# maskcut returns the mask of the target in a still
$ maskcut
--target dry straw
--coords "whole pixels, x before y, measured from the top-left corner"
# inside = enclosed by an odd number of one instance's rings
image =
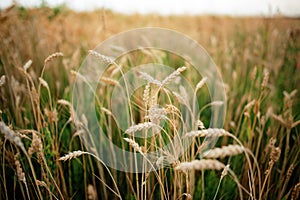
[[[182,170],[180,171],[189,170],[220,170],[225,168],[225,165],[219,161],[217,160],[206,159],[203,159],[199,160],[194,160],[190,162],[183,162],[179,164],[175,167],[175,170]]]

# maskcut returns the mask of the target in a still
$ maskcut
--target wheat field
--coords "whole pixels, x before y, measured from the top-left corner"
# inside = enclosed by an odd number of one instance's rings
[[[0,12],[0,194],[0,199],[183,199],[298,199],[300,194],[300,148],[300,19],[279,16],[271,18],[255,17],[232,18],[225,16],[191,16],[125,15],[106,10],[83,13],[76,13],[64,7],[29,9],[13,6]],[[204,47],[215,62],[225,84],[226,102],[210,101],[206,84],[208,77],[195,77],[193,67],[181,57],[159,51],[136,51],[113,60],[93,50],[99,43],[120,32],[143,27],[158,27],[172,29],[191,37]],[[115,145],[133,154],[133,160],[140,158],[145,160],[140,167],[152,169],[138,174],[137,166],[128,166],[131,172],[117,170],[107,165],[98,154],[108,153],[101,135],[89,136],[92,122],[84,116],[77,116],[72,100],[72,94],[76,80],[81,77],[79,69],[87,55],[107,63],[108,69],[99,80],[95,96],[96,122]],[[130,122],[124,131],[119,128],[110,98],[115,88],[121,88],[119,79],[134,66],[145,64],[150,61],[170,66],[175,70],[157,79],[145,70],[136,72],[145,83],[126,100],[130,109]],[[223,127],[209,127],[212,113],[209,108],[226,105],[226,114]],[[184,77],[196,90],[191,96],[178,77]],[[206,148],[207,142],[206,138],[213,138],[216,142],[209,152]],[[181,153],[182,142],[179,137],[191,144]],[[126,160],[126,156],[112,157],[111,162]],[[154,159],[146,156],[156,151],[161,153]],[[144,138],[133,137],[138,134],[147,135]],[[85,145],[85,140],[89,140],[91,147]],[[171,147],[160,151],[165,144]],[[194,103],[201,106],[195,110]]]

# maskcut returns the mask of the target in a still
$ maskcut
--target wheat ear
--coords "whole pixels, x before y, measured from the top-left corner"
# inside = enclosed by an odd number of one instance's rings
[[[220,170],[225,168],[225,165],[219,161],[218,160],[206,159],[203,159],[199,160],[194,160],[190,162],[183,162],[179,164],[175,167],[175,170],[183,170],[181,171],[188,170]]]
[[[138,143],[133,140],[129,138],[122,138],[127,142],[128,142],[131,147],[133,147],[134,150],[142,154],[143,154],[142,148],[140,147]]]
[[[128,128],[125,132],[125,133],[129,134],[133,134],[135,132],[143,130],[152,128],[153,127],[159,128],[160,127],[156,124],[151,122],[143,122],[145,123],[140,123],[136,125],[134,125]]]
[[[186,133],[185,137],[205,137],[207,136],[214,137],[227,136],[232,135],[230,133],[223,129],[215,128],[209,128],[209,129],[194,131],[193,131]]]
[[[204,152],[204,157],[207,158],[212,158],[214,159],[219,158],[224,158],[224,157],[237,155],[243,153],[244,151],[245,150],[243,146],[237,145],[227,145],[229,146],[224,146],[220,148],[216,148],[209,150],[205,153]]]
[[[69,153],[64,156],[59,158],[60,161],[65,161],[70,160],[74,158],[76,158],[82,155],[88,153],[86,152],[82,152],[84,151],[76,150],[78,151],[74,151]]]
[[[163,80],[161,86],[163,86],[167,85],[171,82],[184,71],[188,68],[184,66],[178,68],[177,69]]]

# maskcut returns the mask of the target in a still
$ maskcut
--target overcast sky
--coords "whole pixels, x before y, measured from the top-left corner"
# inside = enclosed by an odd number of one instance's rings
[[[102,7],[116,11],[128,14],[137,12],[142,14],[147,13],[170,14],[205,14],[238,15],[253,15],[268,16],[280,13],[289,16],[300,16],[300,0],[126,0],[54,0],[45,0],[49,6],[56,6],[64,3],[69,7],[77,11],[87,11]],[[20,4],[28,7],[41,5],[42,0],[15,0]],[[4,8],[10,5],[13,0],[0,0],[0,7]]]

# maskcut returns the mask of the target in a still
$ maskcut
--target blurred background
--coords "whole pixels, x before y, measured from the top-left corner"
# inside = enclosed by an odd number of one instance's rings
[[[268,16],[281,15],[293,17],[296,17],[300,15],[300,4],[298,0],[234,0],[230,1],[226,0],[212,0],[208,1],[204,0],[200,0],[196,1],[192,0],[154,0],[150,1],[144,0],[132,0],[128,1],[120,0],[76,0],[19,0],[15,1],[20,5],[27,7],[32,7],[46,5],[53,7],[63,5],[63,4],[72,9],[78,11],[91,11],[103,7],[115,11],[128,14],[138,13],[142,14],[151,13],[155,13],[164,15],[177,14],[192,14],[201,15],[205,14],[220,15],[243,16]],[[7,8],[14,0],[2,0],[0,3],[0,8]]]

